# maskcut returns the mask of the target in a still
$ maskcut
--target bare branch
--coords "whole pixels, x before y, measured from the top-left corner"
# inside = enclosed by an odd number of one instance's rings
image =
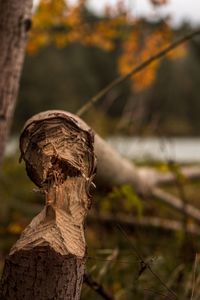
[[[160,172],[151,168],[143,167],[140,169],[141,174],[146,172],[146,173],[150,175],[150,171],[152,174],[151,174],[154,178],[155,183],[156,185],[165,184],[163,185],[174,183],[175,179],[176,180],[175,176],[176,177],[172,172]],[[182,176],[186,178],[186,180],[192,180],[192,181],[200,179],[200,166],[196,165],[198,166],[189,166],[181,167],[180,165],[180,171],[182,175]]]
[[[103,286],[103,285],[98,282],[92,278],[92,277],[89,273],[85,273],[84,276],[84,283],[88,285],[91,288],[99,295],[104,299],[107,300],[115,300],[114,297],[113,297],[110,295],[108,293]]]
[[[87,218],[87,222],[88,224],[97,222],[104,225],[120,224],[125,226],[128,228],[149,228],[169,232],[180,231],[184,228],[181,222],[171,219],[165,219],[156,217],[144,216],[142,218],[138,218],[138,219],[133,216],[131,216],[123,214],[116,214],[116,215],[108,213],[103,213],[105,214],[92,214]],[[190,223],[191,224],[187,224],[187,229],[186,229],[189,234],[191,234],[199,236],[200,234],[200,228],[194,224]]]
[[[188,204],[184,205],[182,201],[177,197],[162,190],[160,188],[154,187],[151,192],[153,197],[174,208],[180,212],[187,214],[188,217],[190,217],[200,223],[200,210],[190,204]]]
[[[155,61],[160,59],[164,57],[166,54],[180,45],[191,39],[195,36],[200,34],[200,30],[196,30],[178,39],[155,54],[136,66],[131,71],[124,75],[120,76],[115,79],[109,84],[94,96],[85,104],[77,111],[77,116],[81,116],[85,113],[96,103],[116,86],[122,83],[132,76],[138,73]]]

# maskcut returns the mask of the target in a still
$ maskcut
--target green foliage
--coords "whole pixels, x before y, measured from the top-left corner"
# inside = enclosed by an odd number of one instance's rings
[[[138,215],[138,217],[141,217],[143,212],[143,205],[140,198],[138,196],[130,185],[125,184],[119,187],[114,187],[110,193],[103,199],[101,200],[102,202],[101,207],[104,211],[108,211],[110,209],[115,212],[119,212],[119,207],[120,205],[124,212],[136,212],[136,215]]]

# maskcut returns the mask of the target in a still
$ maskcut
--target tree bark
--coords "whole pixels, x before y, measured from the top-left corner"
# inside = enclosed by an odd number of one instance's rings
[[[86,245],[84,235],[84,221],[91,204],[90,187],[95,171],[95,160],[93,148],[93,135],[90,129],[86,124],[70,114],[62,114],[58,112],[47,112],[35,116],[27,122],[20,138],[21,155],[26,164],[27,174],[45,195],[46,201],[44,209],[36,216],[22,234],[20,238],[12,248],[5,264],[0,286],[0,299],[11,300],[51,300],[78,300],[80,297],[85,265]]]
[[[0,148],[0,165],[1,165],[5,148],[6,141],[14,111],[18,91],[19,83],[24,57],[26,43],[28,30],[30,29],[31,25],[30,16],[31,18],[32,0],[0,0],[0,44],[1,42],[0,51],[0,68],[1,72],[0,81],[0,141],[1,139]]]

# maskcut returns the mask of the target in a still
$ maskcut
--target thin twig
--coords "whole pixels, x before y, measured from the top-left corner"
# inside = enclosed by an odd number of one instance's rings
[[[161,296],[163,298],[167,299],[171,299],[168,295],[161,293],[163,292],[156,291],[149,289],[144,289],[145,292],[147,292],[157,295]]]
[[[116,248],[115,248],[110,255],[109,255],[104,264],[99,272],[98,277],[98,281],[102,281],[101,280],[105,274],[106,274],[108,270],[111,266],[112,263],[116,261],[117,257],[119,254],[119,250]]]
[[[162,285],[167,291],[171,293],[175,299],[179,299],[178,298],[175,292],[167,286],[163,280],[154,272],[149,264],[149,263],[146,262],[141,255],[137,250],[134,244],[133,245],[131,238],[130,240],[127,234],[119,224],[117,224],[117,226],[118,228],[125,237],[130,243],[132,247],[133,250],[140,261],[142,268],[143,266],[143,272],[146,269],[148,269],[152,274]]]
[[[172,287],[177,280],[179,278],[177,277],[181,275],[180,274],[184,272],[185,265],[183,264],[181,264],[177,266],[170,275],[170,277],[167,283],[167,285],[170,289]]]
[[[188,204],[188,200],[186,194],[185,187],[183,183],[183,179],[181,178],[184,178],[183,174],[182,174],[179,166],[174,163],[176,162],[172,161],[167,161],[168,167],[172,174],[174,174],[175,180],[175,186],[176,186],[181,200],[183,205],[183,221],[182,219],[184,235],[186,236],[187,232],[188,220],[188,215],[186,211],[187,206]]]
[[[177,300],[178,298],[175,292],[167,286],[163,280],[155,273],[149,264],[147,265],[149,266],[147,266],[149,270],[156,279],[157,277],[157,280],[171,293]]]
[[[189,217],[198,222],[198,225],[200,222],[200,210],[194,206],[190,204],[186,204],[184,208],[182,202],[178,197],[177,197],[159,188],[155,187],[151,190],[151,192],[152,196],[166,204],[174,208],[178,211],[185,214],[185,212],[188,216]]]
[[[103,285],[98,282],[92,278],[92,277],[89,273],[85,273],[84,278],[84,283],[88,285],[91,288],[104,299],[107,300],[115,300],[114,297],[113,297],[110,295],[108,293],[103,286]]]
[[[96,103],[103,97],[111,90],[118,85],[125,81],[133,75],[139,72],[144,69],[156,60],[158,60],[165,56],[166,54],[180,45],[185,42],[191,39],[195,36],[200,34],[200,30],[196,30],[178,39],[158,52],[139,64],[126,74],[118,77],[115,79],[109,84],[94,96],[85,104],[77,111],[77,116],[81,116],[85,113]]]
[[[126,214],[116,214],[104,213],[102,214],[91,214],[87,219],[88,224],[98,222],[96,223],[105,224],[113,224],[117,223],[123,225],[130,228],[134,228],[138,227],[143,228],[147,227],[148,228],[160,230],[169,232],[178,231],[182,231],[183,228],[181,222],[173,219],[167,219],[156,217],[147,216],[143,216],[143,217],[138,219],[132,216],[130,216]],[[200,236],[200,227],[192,223],[190,223],[187,227],[187,233],[194,235]]]
[[[193,300],[194,293],[195,289],[196,281],[196,276],[197,262],[197,255],[196,253],[195,258],[194,265],[192,277],[192,289],[191,296],[190,300]]]

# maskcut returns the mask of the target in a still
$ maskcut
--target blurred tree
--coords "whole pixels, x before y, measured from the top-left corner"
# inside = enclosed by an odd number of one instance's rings
[[[174,35],[172,28],[164,21],[156,23],[156,26],[147,27],[142,20],[135,18],[129,14],[124,1],[118,1],[114,10],[107,6],[103,17],[94,17],[87,9],[85,0],[77,0],[76,5],[70,6],[66,0],[41,0],[39,5],[36,10],[33,19],[33,28],[27,49],[29,54],[35,54],[40,48],[53,43],[59,48],[65,47],[72,43],[78,43],[86,46],[93,46],[98,47],[106,51],[113,52],[116,48],[119,53],[118,66],[120,74],[126,74],[135,65],[144,60],[172,41]],[[135,90],[139,91],[149,87],[154,81],[159,62],[157,61],[139,75],[131,79],[133,83]],[[185,53],[185,45],[173,51],[170,57],[182,57]],[[167,1],[153,1],[153,5],[164,5]]]
[[[150,1],[154,6],[158,6],[163,5],[168,3],[168,0],[150,0]]]
[[[18,91],[19,80],[21,73],[21,69],[23,62],[27,36],[27,32],[29,31],[31,24],[30,17],[32,5],[32,1],[30,0],[21,1],[15,0],[14,1],[8,0],[9,1],[0,0],[0,39],[1,43],[0,52],[0,67],[1,71],[0,84],[0,136],[1,143],[0,146],[0,164],[2,163],[2,159],[5,147],[6,140],[14,110]]]

